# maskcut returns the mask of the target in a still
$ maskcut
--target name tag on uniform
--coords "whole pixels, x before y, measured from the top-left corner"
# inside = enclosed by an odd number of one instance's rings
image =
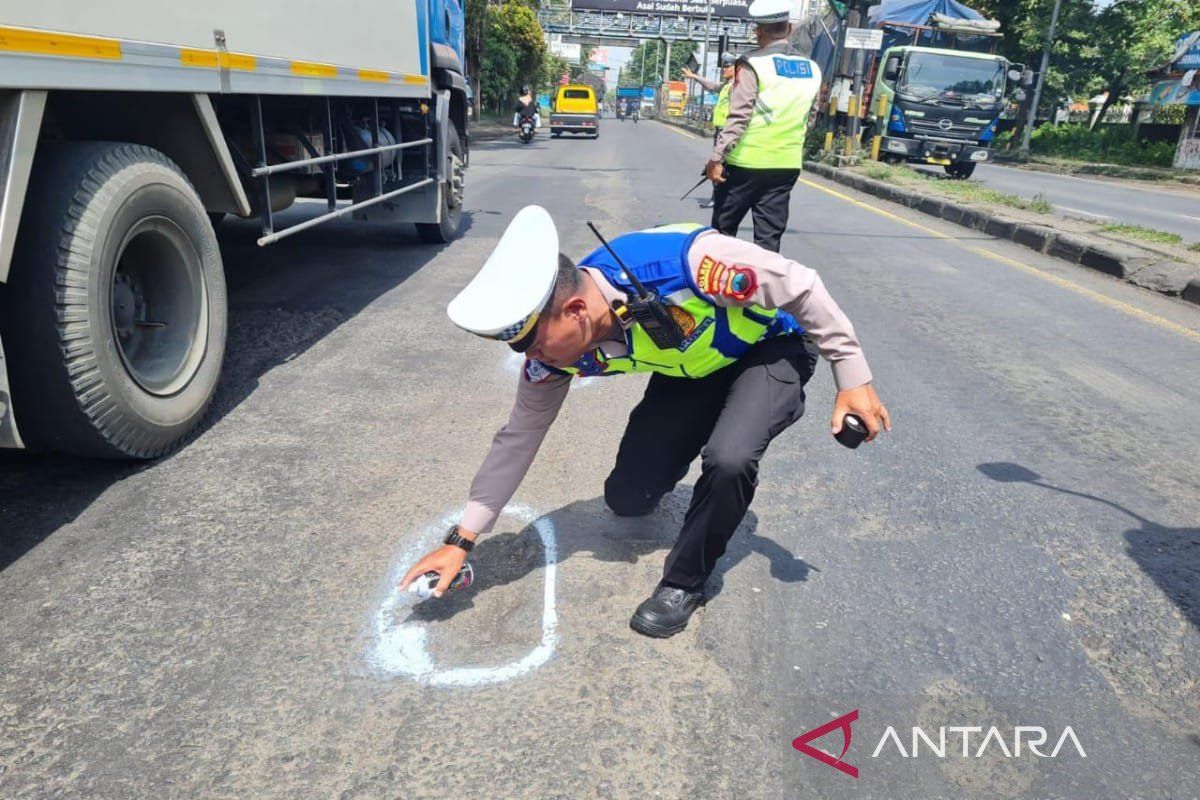
[[[776,56],[773,60],[776,72],[780,77],[789,78],[813,78],[812,66],[810,62],[806,60],[792,60]]]

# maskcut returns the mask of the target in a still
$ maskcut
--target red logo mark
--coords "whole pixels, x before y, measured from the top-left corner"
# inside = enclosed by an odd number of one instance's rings
[[[858,778],[858,768],[842,761],[850,745],[852,736],[851,723],[857,721],[859,713],[856,709],[848,713],[801,735],[792,741],[793,748],[856,779]],[[841,729],[843,737],[843,745],[840,755],[836,758],[812,747],[808,743],[829,733],[837,729]]]

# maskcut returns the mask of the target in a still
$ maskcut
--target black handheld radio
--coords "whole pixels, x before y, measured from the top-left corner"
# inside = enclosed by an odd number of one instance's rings
[[[636,289],[638,296],[624,304],[614,303],[613,313],[625,323],[631,318],[635,322],[640,325],[656,346],[662,349],[676,349],[682,344],[685,338],[682,330],[665,305],[656,294],[648,290],[625,264],[590,220],[587,224]]]

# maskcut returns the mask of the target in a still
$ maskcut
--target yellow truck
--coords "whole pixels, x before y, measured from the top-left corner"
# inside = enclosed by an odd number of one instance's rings
[[[589,133],[594,140],[599,134],[599,125],[598,102],[594,89],[590,86],[582,84],[568,84],[558,87],[550,119],[552,137],[558,138],[562,133]]]

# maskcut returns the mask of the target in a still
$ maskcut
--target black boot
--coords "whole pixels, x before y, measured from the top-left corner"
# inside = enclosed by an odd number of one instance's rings
[[[631,628],[644,635],[656,638],[667,638],[685,629],[691,615],[705,600],[702,590],[688,590],[660,583],[650,598],[642,602],[630,620]]]

